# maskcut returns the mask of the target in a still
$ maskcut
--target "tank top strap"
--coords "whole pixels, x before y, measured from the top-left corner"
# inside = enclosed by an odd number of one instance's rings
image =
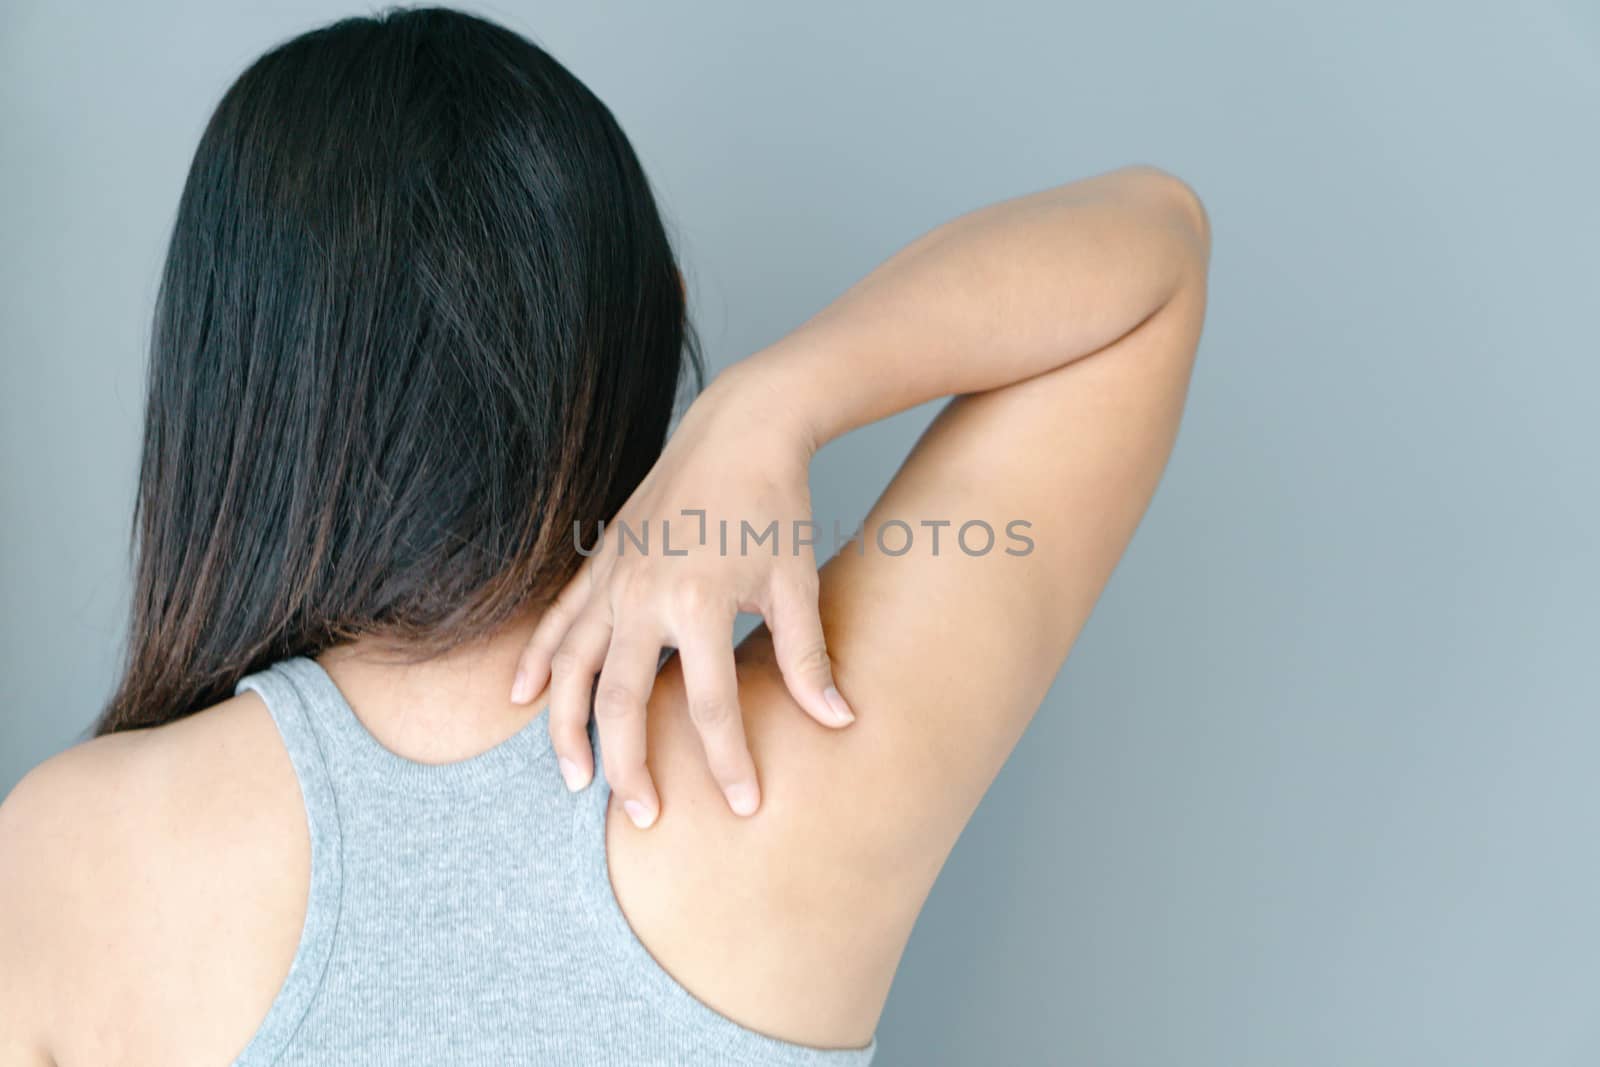
[[[255,691],[266,705],[286,749],[299,784],[311,845],[311,867],[305,920],[290,971],[260,1028],[234,1063],[234,1067],[264,1067],[275,1062],[299,1028],[322,983],[333,946],[342,890],[341,834],[337,803],[323,741],[309,713],[309,703],[321,697],[316,688],[321,671],[313,661],[297,658],[285,660],[240,679],[234,692]]]
[[[252,689],[263,699],[283,741],[300,784],[309,816],[316,816],[324,806],[332,810],[333,798],[328,743],[314,724],[313,703],[326,698],[318,686],[320,671],[308,670],[317,666],[301,656],[280,661],[268,668],[244,677],[235,687],[235,694]]]

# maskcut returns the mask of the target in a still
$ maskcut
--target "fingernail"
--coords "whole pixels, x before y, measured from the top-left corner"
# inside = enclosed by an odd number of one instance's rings
[[[755,786],[751,783],[746,782],[734,784],[726,788],[725,795],[732,810],[738,815],[747,816],[754,813],[759,804],[759,795]]]
[[[511,702],[518,704],[525,704],[533,698],[532,688],[532,679],[530,675],[525,669],[519,668],[515,676],[511,692]]]
[[[562,756],[558,761],[561,775],[569,791],[576,792],[581,790],[589,784],[589,778],[576,763]]]
[[[637,800],[627,800],[623,805],[625,812],[638,829],[647,829],[653,824],[656,814],[654,809]]]
[[[854,721],[855,716],[842,696],[833,685],[829,685],[824,691],[824,697],[836,723],[840,725],[848,725]]]

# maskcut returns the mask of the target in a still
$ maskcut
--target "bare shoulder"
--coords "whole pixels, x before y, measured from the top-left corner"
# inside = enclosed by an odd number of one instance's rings
[[[873,798],[873,783],[861,771],[895,757],[882,730],[865,715],[847,730],[829,731],[807,716],[789,695],[777,666],[769,633],[762,626],[737,648],[736,662],[746,735],[762,781],[763,806],[747,819],[732,814],[707,767],[688,708],[680,661],[673,657],[658,676],[648,711],[649,759],[662,802],[661,818],[649,831],[636,830],[613,801],[606,834],[613,889],[636,934],[670,974],[705,1003],[741,1024],[780,1039],[823,1047],[857,1047],[872,1037],[923,893],[899,886],[931,882],[933,871],[913,870],[879,848],[899,821]]]
[[[168,726],[98,737],[57,754],[28,773],[0,806],[0,860],[8,874],[6,885],[66,890],[76,885],[109,898],[90,902],[108,908],[131,887],[105,884],[107,874],[128,872],[124,864],[155,874],[162,860],[176,859],[186,848],[235,839],[271,812],[272,801],[295,800],[283,792],[296,789],[293,773],[264,704],[253,694],[245,694]]]
[[[292,768],[263,702],[249,692],[168,726],[96,738],[51,758],[24,777],[0,807],[0,1010],[27,1020],[56,1063],[176,1060],[216,1049],[224,1062],[264,1013],[291,960],[302,922],[310,848]],[[156,1021],[180,1007],[197,1032],[165,1035]]]

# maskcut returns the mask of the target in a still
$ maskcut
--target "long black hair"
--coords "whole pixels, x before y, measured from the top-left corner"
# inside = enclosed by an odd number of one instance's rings
[[[181,197],[155,313],[134,545],[135,579],[125,672],[96,732],[157,726],[227,698],[240,677],[283,656],[314,653],[360,634],[392,635],[425,655],[483,634],[567,581],[581,560],[571,544],[575,520],[587,530],[616,511],[661,452],[683,372],[704,375],[672,250],[640,163],[609,110],[579,80],[534,43],[485,19],[433,7],[344,20],[295,38],[261,56],[226,92],[201,138]]]

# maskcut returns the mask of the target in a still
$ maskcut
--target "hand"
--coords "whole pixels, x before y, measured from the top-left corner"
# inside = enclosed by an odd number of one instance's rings
[[[550,681],[549,732],[568,788],[583,789],[592,778],[593,757],[586,732],[592,690],[608,783],[637,827],[653,825],[661,807],[646,764],[646,707],[664,646],[680,653],[690,712],[714,776],[734,813],[749,815],[760,805],[760,787],[744,734],[733,655],[733,625],[738,612],[760,613],[772,633],[778,664],[793,698],[820,724],[838,729],[855,718],[834,685],[818,609],[818,578],[814,551],[800,540],[814,537],[807,480],[815,441],[784,403],[745,374],[724,372],[691,406],[656,463],[605,530],[604,538],[542,617],[521,658],[511,699],[526,704]],[[585,552],[597,535],[583,530]],[[776,552],[767,528],[775,522]]]

